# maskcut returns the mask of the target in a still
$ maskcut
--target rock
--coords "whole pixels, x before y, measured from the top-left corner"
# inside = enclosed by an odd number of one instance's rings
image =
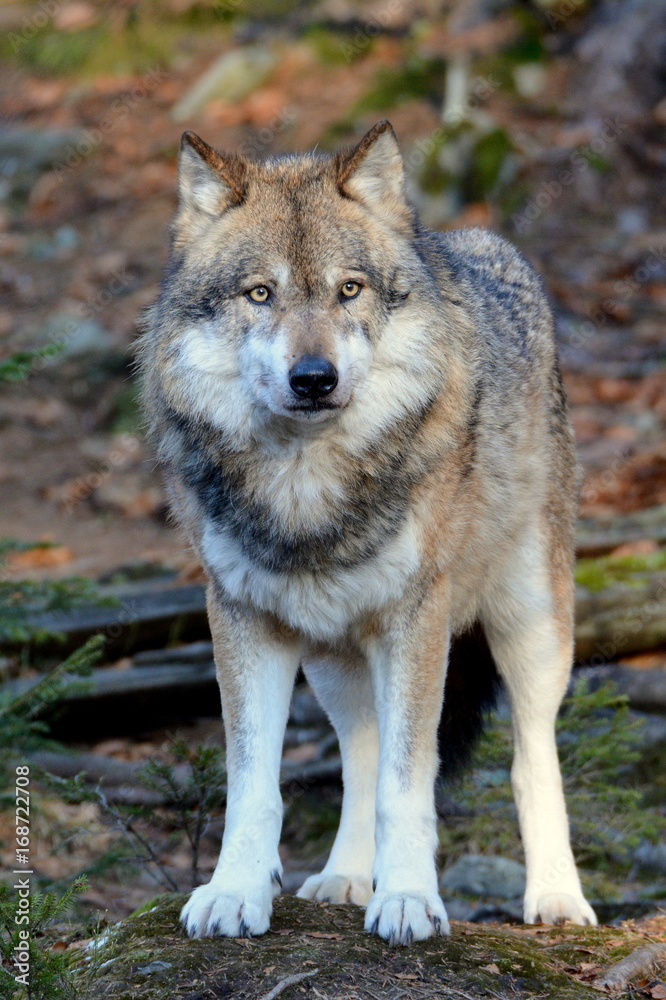
[[[231,104],[239,102],[264,82],[277,63],[277,55],[269,48],[261,44],[234,49],[221,55],[181,98],[172,109],[171,115],[174,121],[181,122],[196,114],[203,109],[211,99],[220,98]]]
[[[52,235],[44,236],[39,236],[26,247],[26,254],[33,259],[40,260],[67,259],[77,247],[79,243],[79,237],[73,226],[65,225],[58,228]]]
[[[70,129],[54,130],[5,127],[0,130],[0,197],[5,197],[15,191],[27,194],[40,173],[67,160],[73,152],[84,148],[87,133],[80,129]]]
[[[414,944],[411,948],[390,948],[384,941],[363,932],[363,909],[354,906],[315,904],[284,894],[276,899],[270,933],[250,941],[233,939],[187,939],[177,919],[186,896],[169,894],[151,901],[126,920],[107,930],[85,953],[72,949],[75,983],[81,1000],[123,1000],[130,995],[136,1000],[171,1000],[175,997],[199,998],[210,997],[259,998],[283,992],[286,979],[311,970],[306,993],[336,1000],[369,996],[434,997],[492,996],[498,1000],[587,1000],[600,994],[594,987],[595,967],[618,962],[645,941],[639,932],[624,928],[554,927],[541,929],[454,923],[451,936]],[[301,996],[299,990],[289,989],[283,996]]]
[[[521,896],[525,888],[525,870],[524,866],[510,859],[496,856],[464,855],[441,874],[439,882],[440,888],[444,893],[450,891],[479,896],[488,896],[511,899]]]
[[[110,333],[95,320],[78,316],[73,313],[64,311],[53,314],[46,324],[43,333],[46,341],[62,344],[62,350],[51,358],[46,364],[56,366],[68,359],[94,355],[106,355],[113,350],[115,346]]]

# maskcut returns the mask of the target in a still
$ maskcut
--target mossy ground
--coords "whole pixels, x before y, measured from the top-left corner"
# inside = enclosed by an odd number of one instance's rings
[[[618,583],[625,583],[637,585],[644,584],[648,574],[666,570],[666,546],[644,555],[606,556],[595,558],[585,558],[578,560],[576,567],[576,582],[591,591],[598,592]]]
[[[551,1000],[582,1000],[600,993],[575,977],[577,972],[619,960],[644,941],[637,932],[612,928],[521,928],[453,923],[451,937],[416,944],[408,949],[394,949],[363,931],[363,912],[355,907],[311,904],[286,895],[277,899],[271,932],[261,938],[249,940],[218,939],[188,940],[180,928],[177,918],[185,896],[168,893],[115,927],[102,939],[92,960],[96,971],[92,977],[81,971],[81,978],[94,981],[86,987],[85,1000],[171,1000],[176,997],[197,1000],[219,997],[257,1000],[287,976],[313,970],[313,975],[283,990],[283,997],[324,997],[333,1000],[382,997],[405,1000],[420,997],[474,998],[483,997]],[[91,963],[89,955],[80,968]]]

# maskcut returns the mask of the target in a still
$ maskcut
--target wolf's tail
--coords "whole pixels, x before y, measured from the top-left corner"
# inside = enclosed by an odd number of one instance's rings
[[[446,779],[456,777],[468,763],[476,743],[481,734],[485,717],[495,704],[501,683],[497,669],[482,626],[478,623],[452,641],[445,687],[444,702],[438,732],[440,763],[440,776]]]

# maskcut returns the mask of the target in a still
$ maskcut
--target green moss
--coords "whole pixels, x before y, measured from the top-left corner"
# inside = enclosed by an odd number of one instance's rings
[[[313,970],[312,984],[321,994],[335,1000],[352,995],[384,995],[388,987],[399,987],[411,996],[408,978],[415,976],[418,995],[446,995],[449,988],[455,995],[492,996],[499,1000],[527,1000],[537,995],[545,1000],[585,1000],[599,993],[567,974],[564,969],[585,962],[607,963],[625,956],[640,942],[639,935],[622,929],[568,927],[536,930],[453,923],[451,937],[418,943],[407,949],[391,949],[386,943],[363,932],[363,911],[358,907],[311,904],[286,895],[277,899],[270,933],[253,940],[215,939],[189,940],[177,921],[185,896],[170,894],[152,901],[149,911],[138,912],[103,936],[94,956],[97,970],[93,983],[81,994],[82,1000],[119,1000],[131,995],[136,1000],[170,1000],[174,997],[217,996],[256,997],[269,991],[282,977]],[[168,969],[145,969],[154,962],[168,963]],[[85,959],[79,959],[83,979]]]
[[[612,161],[588,148],[584,148],[581,152],[590,167],[597,172],[603,175],[610,173],[613,169],[613,165]]]
[[[443,92],[446,62],[438,57],[411,56],[401,67],[379,69],[376,75],[372,87],[357,103],[351,113],[353,120],[370,112],[382,113],[410,100],[419,99],[431,99],[440,104]]]
[[[617,583],[638,584],[643,583],[645,574],[666,570],[666,546],[646,555],[608,556],[581,559],[577,561],[575,577],[577,584],[591,591],[600,591]]]
[[[33,71],[47,75],[66,75],[87,78],[103,73],[124,75],[168,67],[179,50],[186,46],[194,31],[203,29],[202,19],[206,21],[206,36],[218,29],[220,40],[226,37],[227,31],[212,7],[206,15],[200,10],[194,20],[191,11],[182,16],[171,16],[159,5],[148,3],[133,6],[121,24],[109,19],[77,30],[60,31],[50,22],[31,32],[5,33],[0,39],[0,58],[25,66]]]
[[[472,202],[482,200],[496,191],[501,177],[501,171],[507,157],[513,148],[512,144],[507,134],[503,129],[498,127],[482,135],[474,145],[469,172],[465,180],[465,194],[468,200]]]
[[[113,408],[110,418],[110,430],[114,433],[125,433],[134,434],[139,432],[143,425],[143,420],[139,398],[139,390],[137,381],[128,381],[123,384],[114,401]]]
[[[325,65],[333,65],[350,64],[370,53],[374,45],[374,38],[367,34],[359,32],[356,36],[334,31],[319,25],[315,25],[307,30],[304,35],[305,40],[313,47],[320,62]]]

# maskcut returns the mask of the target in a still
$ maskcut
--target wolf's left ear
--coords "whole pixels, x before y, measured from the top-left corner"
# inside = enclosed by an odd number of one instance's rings
[[[338,184],[342,193],[364,204],[376,214],[390,219],[407,221],[411,216],[407,200],[402,157],[393,128],[386,119],[378,123],[368,132],[354,149],[338,158]]]
[[[219,215],[234,204],[240,204],[245,197],[246,177],[246,164],[242,159],[232,154],[222,155],[215,150],[194,133],[189,130],[182,135],[180,149],[178,177],[179,195],[182,208],[192,209],[214,217]]]

